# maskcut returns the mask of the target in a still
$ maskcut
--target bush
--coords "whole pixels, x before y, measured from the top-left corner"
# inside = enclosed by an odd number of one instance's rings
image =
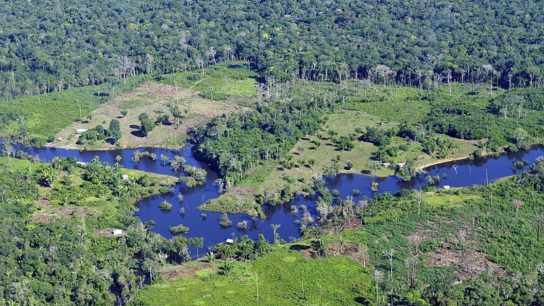
[[[244,231],[248,230],[249,225],[247,220],[244,220],[237,223],[237,228]]]
[[[359,138],[364,141],[369,142],[377,146],[382,147],[387,146],[390,142],[391,140],[389,135],[385,132],[377,128],[371,127],[367,127],[366,132]]]
[[[189,232],[189,228],[185,226],[180,224],[181,225],[174,226],[169,229],[172,234],[174,235],[185,234]]]
[[[167,201],[163,201],[160,205],[160,209],[163,211],[168,211],[172,210],[173,206],[172,204]]]
[[[219,222],[221,226],[226,228],[231,226],[232,225],[232,221],[229,218],[227,213],[223,213],[220,218]]]

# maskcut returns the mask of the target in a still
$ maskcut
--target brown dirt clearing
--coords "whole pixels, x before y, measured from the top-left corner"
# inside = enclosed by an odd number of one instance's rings
[[[161,272],[163,277],[166,281],[170,281],[181,278],[189,277],[195,275],[199,270],[205,269],[216,270],[215,266],[209,263],[205,262],[197,262],[190,265],[185,265],[167,266],[163,268]]]
[[[456,250],[448,248],[443,248],[435,251],[428,255],[425,261],[426,265],[433,267],[444,267],[457,266],[460,279],[463,280],[476,278],[485,273],[496,275],[506,275],[507,271],[497,264],[491,261],[486,254],[473,250]]]
[[[45,199],[41,199],[37,201],[38,206],[38,210],[32,215],[32,221],[40,223],[50,223],[58,220],[62,220],[80,216],[91,216],[96,214],[88,209],[84,207],[71,207],[55,206],[51,205],[49,201]]]
[[[325,253],[328,256],[346,256],[350,257],[353,261],[358,263],[366,267],[370,264],[370,259],[367,248],[363,246],[357,244],[349,243],[337,243],[330,245],[327,249]]]

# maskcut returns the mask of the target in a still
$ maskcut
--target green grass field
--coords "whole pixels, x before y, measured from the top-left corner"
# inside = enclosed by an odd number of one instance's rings
[[[284,248],[277,248],[276,250],[252,262],[235,263],[233,270],[226,275],[220,275],[210,269],[200,270],[191,276],[185,277],[177,281],[160,283],[146,288],[139,293],[136,304],[173,306],[178,305],[357,305],[356,300],[372,301],[373,297],[370,277],[368,269],[346,257],[337,257],[313,259],[305,259],[301,251],[289,251]]]
[[[242,112],[253,106],[257,90],[257,75],[249,70],[245,62],[229,62],[199,70],[160,76],[159,82],[144,82],[150,78],[145,76],[129,78],[126,84],[89,86],[34,96],[22,97],[0,103],[0,137],[10,137],[18,141],[38,146],[54,141],[53,145],[65,147],[74,147],[90,149],[106,149],[130,147],[159,147],[178,148],[187,140],[187,130],[193,126],[204,123],[212,117],[235,112]],[[186,113],[180,125],[159,125],[150,137],[139,137],[132,134],[139,123],[137,116],[144,111],[153,117],[164,113],[169,114],[169,105],[176,105]],[[75,133],[76,129],[90,129],[99,124],[107,128],[111,119],[119,119],[123,136],[117,145],[111,145],[105,142],[89,144],[82,146],[75,145],[79,137]],[[121,116],[121,111],[127,111],[127,116]]]
[[[257,88],[257,83],[256,79],[258,75],[250,71],[247,63],[241,62],[225,62],[204,69],[166,75],[162,75],[158,81],[162,83],[192,90],[199,92],[202,97],[214,100],[222,100],[232,96],[251,98],[256,96]]]
[[[51,141],[58,132],[75,121],[79,120],[84,118],[103,103],[107,101],[108,97],[114,94],[118,94],[131,89],[142,81],[142,78],[130,78],[125,85],[121,84],[113,86],[106,84],[76,88],[72,88],[64,91],[26,97],[22,97],[12,100],[0,102],[0,113],[14,113],[17,117],[17,121],[11,121],[0,123],[0,137],[15,137],[24,142],[38,144],[43,144],[47,141]],[[105,93],[109,96],[100,96]]]

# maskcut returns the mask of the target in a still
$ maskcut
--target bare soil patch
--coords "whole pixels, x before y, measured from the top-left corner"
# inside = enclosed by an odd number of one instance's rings
[[[71,207],[55,206],[51,205],[49,201],[45,199],[41,199],[37,201],[39,209],[32,215],[32,221],[40,223],[50,223],[59,220],[82,216],[91,216],[95,214],[95,213],[88,209],[84,207]]]
[[[344,223],[346,228],[351,230],[358,229],[362,227],[362,224],[361,219],[356,218],[352,219],[351,219]]]
[[[496,275],[506,275],[507,271],[503,268],[490,260],[486,254],[473,250],[458,250],[447,248],[443,248],[435,251],[428,255],[427,259],[425,261],[426,265],[433,267],[446,267],[457,266],[458,268],[459,277],[463,280],[476,278],[485,273]]]
[[[254,193],[252,192],[254,191],[250,188],[240,187],[232,187],[230,191],[237,195],[246,195]]]
[[[163,268],[161,272],[166,281],[170,281],[181,278],[189,277],[195,275],[199,271],[203,269],[207,269],[216,270],[215,266],[209,263],[205,262],[198,262],[191,265],[185,265],[167,266]]]
[[[354,218],[347,221],[340,225],[330,226],[326,228],[326,232],[333,235],[337,234],[347,229],[349,230],[353,230],[361,228],[363,225],[361,219],[355,218]]]
[[[347,244],[337,243],[328,247],[328,248],[325,252],[327,256],[346,256],[350,257],[353,261],[363,265],[365,267],[369,265],[370,261],[370,257],[369,257],[367,248],[363,246],[356,244],[349,243]]]

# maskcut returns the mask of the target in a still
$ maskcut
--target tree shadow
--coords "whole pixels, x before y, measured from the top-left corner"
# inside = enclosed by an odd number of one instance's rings
[[[370,305],[370,302],[364,297],[361,296],[359,297],[354,298],[354,301],[359,304],[366,305]]]
[[[296,244],[289,247],[290,250],[298,251],[301,251],[306,250],[312,248],[309,246]]]
[[[136,137],[142,138],[146,137],[145,136],[142,131],[138,129],[138,130],[131,131],[131,134]]]

